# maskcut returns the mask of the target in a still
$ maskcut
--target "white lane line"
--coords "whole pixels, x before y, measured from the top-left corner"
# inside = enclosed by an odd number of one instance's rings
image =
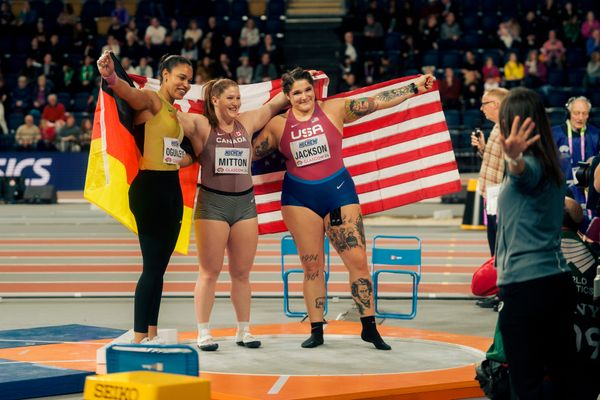
[[[275,383],[268,392],[269,395],[273,395],[278,394],[289,378],[289,375],[281,375]]]

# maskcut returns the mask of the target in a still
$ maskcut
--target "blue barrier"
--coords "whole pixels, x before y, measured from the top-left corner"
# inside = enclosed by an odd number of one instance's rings
[[[21,176],[25,177],[25,184],[33,186],[54,185],[57,190],[84,190],[88,158],[88,152],[67,153],[53,152],[4,152],[0,154],[0,176]]]

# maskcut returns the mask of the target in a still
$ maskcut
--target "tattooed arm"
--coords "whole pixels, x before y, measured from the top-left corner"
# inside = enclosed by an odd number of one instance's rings
[[[413,83],[394,89],[384,91],[378,93],[372,97],[364,97],[344,100],[344,123],[352,122],[377,110],[389,108],[397,105],[416,94],[415,89],[419,94],[429,90],[433,86],[434,77],[428,74],[420,77]]]
[[[257,160],[263,158],[278,149],[281,134],[280,130],[282,130],[285,123],[285,118],[283,115],[279,115],[272,118],[263,129],[252,141],[252,160]]]

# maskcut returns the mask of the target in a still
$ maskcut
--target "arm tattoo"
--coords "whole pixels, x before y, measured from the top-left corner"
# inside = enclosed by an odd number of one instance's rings
[[[375,99],[381,102],[385,103],[393,100],[398,97],[405,96],[412,93],[410,85],[408,85],[403,87],[386,91],[379,93],[375,96]]]
[[[274,151],[274,148],[269,145],[269,139],[265,137],[265,140],[260,143],[259,144],[254,146],[254,152],[256,157],[258,158],[262,158]]]
[[[317,297],[315,300],[315,308],[320,309],[324,307],[325,299],[325,297]]]
[[[371,303],[373,291],[372,284],[370,280],[366,278],[360,278],[351,284],[351,291],[353,299],[354,300],[361,315],[365,315],[364,314],[366,310],[371,308]]]
[[[345,101],[345,107],[346,119],[354,120],[369,114],[377,109],[374,98],[370,97],[363,97],[365,98],[352,99]]]

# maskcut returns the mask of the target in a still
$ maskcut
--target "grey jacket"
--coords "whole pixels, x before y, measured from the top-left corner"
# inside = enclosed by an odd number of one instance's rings
[[[497,282],[498,286],[527,281],[569,271],[561,250],[561,228],[566,188],[564,184],[557,186],[554,182],[544,181],[542,167],[536,157],[525,155],[525,169],[520,176],[511,175],[508,170],[498,198],[498,231],[496,245],[496,265],[498,277]]]

